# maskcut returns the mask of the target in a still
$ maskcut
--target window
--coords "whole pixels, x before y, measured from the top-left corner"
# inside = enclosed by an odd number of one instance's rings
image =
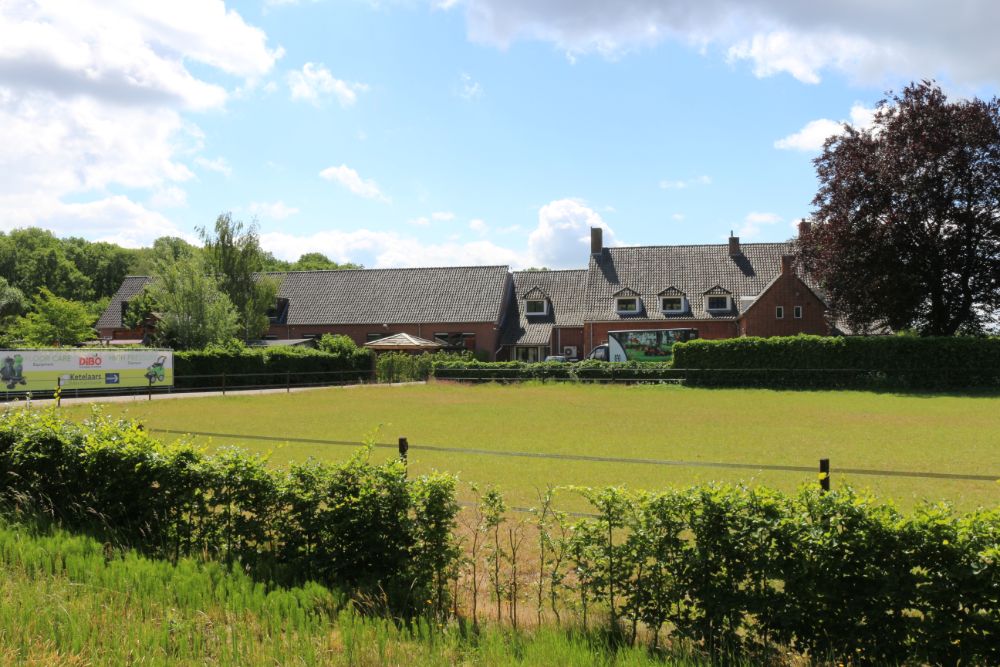
[[[475,350],[476,337],[474,333],[452,332],[434,332],[433,337],[439,340],[446,345],[446,349],[453,351],[465,349],[468,350]]]
[[[528,315],[543,315],[547,314],[547,301],[543,299],[530,299],[525,301],[525,313]]]
[[[663,312],[681,312],[683,309],[683,297],[663,297],[662,300],[661,307]]]
[[[783,306],[777,306],[775,311],[776,315],[776,319],[783,319],[784,317],[784,311]]]
[[[625,298],[617,298],[617,312],[621,314],[632,313],[637,313],[639,309],[638,298],[632,297]]]
[[[714,310],[728,310],[729,306],[728,296],[709,296],[707,300],[707,310],[713,311]]]
[[[376,333],[366,333],[366,341],[369,342],[376,341],[391,335],[390,333],[385,333],[380,332]]]
[[[796,319],[801,319],[803,315],[802,312],[802,306],[794,306],[793,311],[793,317]]]

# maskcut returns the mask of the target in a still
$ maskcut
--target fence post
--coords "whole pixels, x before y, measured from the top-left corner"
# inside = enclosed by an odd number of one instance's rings
[[[290,371],[286,371],[286,393],[290,393]]]
[[[152,377],[148,378],[148,390],[147,388],[148,396],[148,401],[152,401],[151,400]]]
[[[820,485],[823,493],[830,491],[830,460],[826,458],[819,460],[820,480]]]
[[[225,396],[226,392],[226,374],[224,371],[222,374],[222,395]]]
[[[401,460],[405,463],[407,462],[408,442],[406,437],[400,437],[398,441],[398,449]]]

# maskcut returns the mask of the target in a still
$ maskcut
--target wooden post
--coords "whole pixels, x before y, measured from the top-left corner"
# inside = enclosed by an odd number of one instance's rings
[[[408,442],[406,437],[400,437],[398,441],[398,449],[401,460],[405,463],[407,462]]]
[[[821,489],[824,493],[830,491],[830,460],[825,458],[819,460],[820,482]]]
[[[150,376],[148,379],[148,401],[151,401],[151,397],[152,379]]]
[[[290,371],[286,371],[286,393],[290,393]]]
[[[225,396],[226,392],[226,374],[224,371],[222,374],[222,395]]]

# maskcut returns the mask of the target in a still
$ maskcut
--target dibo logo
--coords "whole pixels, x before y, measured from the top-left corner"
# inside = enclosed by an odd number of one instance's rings
[[[93,356],[95,357],[79,357],[79,366],[84,367],[90,367],[101,366],[103,360],[99,357]]]

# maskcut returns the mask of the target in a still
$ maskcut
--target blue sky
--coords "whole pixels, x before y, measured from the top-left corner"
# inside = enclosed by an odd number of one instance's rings
[[[330,0],[128,2],[124,0],[12,0],[0,7],[0,142],[9,148],[0,158],[0,230],[36,224],[62,234],[142,246],[165,234],[190,237],[222,211],[259,225],[264,246],[285,260],[312,251],[373,266],[491,263],[560,268],[584,266],[588,226],[604,225],[609,244],[720,243],[732,229],[746,241],[784,241],[809,208],[817,184],[811,162],[824,138],[846,120],[863,126],[884,91],[918,78],[937,77],[952,95],[994,96],[999,62],[990,31],[1000,17],[995,4],[970,0],[951,4],[887,1],[874,8],[855,1],[821,9],[785,0],[695,2],[646,0],[452,0],[447,2]]]

